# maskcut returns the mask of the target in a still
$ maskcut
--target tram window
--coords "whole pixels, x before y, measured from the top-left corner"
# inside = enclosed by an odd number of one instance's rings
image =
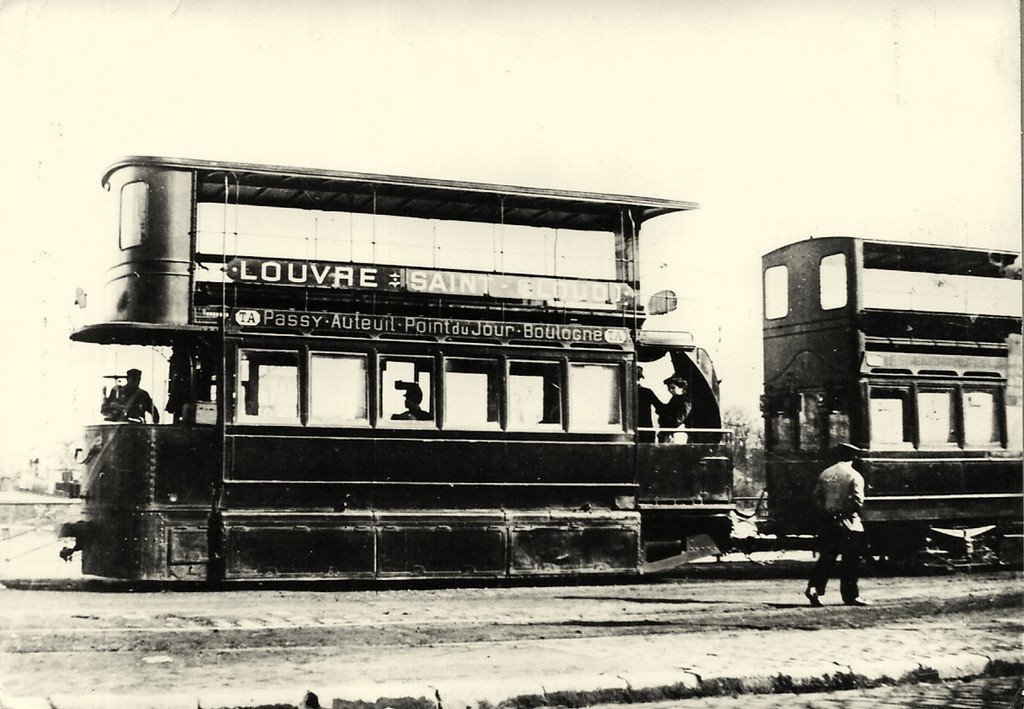
[[[514,362],[509,362],[508,388],[509,426],[515,428],[560,427],[562,423],[561,386],[561,365],[556,362]]]
[[[240,350],[238,374],[243,402],[237,418],[241,421],[294,423],[299,421],[298,404],[298,355],[294,352],[251,350]]]
[[[902,390],[872,390],[870,397],[870,429],[872,446],[885,445],[907,446],[912,444],[911,427],[909,423],[909,408],[908,404],[909,392]]]
[[[822,404],[824,400],[824,392],[816,391],[805,391],[800,393],[799,428],[799,446],[801,450],[816,451],[821,449],[823,436],[822,419]]]
[[[999,441],[999,431],[997,423],[997,413],[995,397],[992,392],[984,391],[963,391],[964,429],[965,446],[987,446]]]
[[[387,356],[381,358],[379,372],[380,407],[379,412],[381,421],[410,422],[430,422],[434,421],[433,391],[432,387],[434,360],[428,357],[397,357]]]
[[[788,266],[781,265],[770,267],[764,271],[764,293],[765,319],[778,319],[786,316],[789,312],[788,293]]]
[[[119,245],[122,250],[140,245],[146,236],[148,217],[148,186],[145,182],[135,181],[122,186],[120,197]]]
[[[310,401],[309,424],[349,422],[367,423],[368,419],[367,412],[367,359],[362,355],[323,353],[311,353],[309,375]]]
[[[847,304],[847,275],[845,254],[837,253],[822,258],[819,267],[819,287],[820,305],[823,310],[841,308]]]
[[[917,396],[918,410],[919,440],[922,445],[943,445],[957,443],[953,414],[953,399],[951,390],[943,391],[919,391]]]
[[[622,430],[621,378],[621,368],[615,364],[571,364],[570,369],[569,406],[569,417],[570,427],[574,430]]]
[[[451,359],[445,361],[444,386],[444,418],[446,426],[472,428],[490,428],[497,427],[499,423],[498,411],[499,407],[498,391],[499,381],[497,361],[489,360]]]

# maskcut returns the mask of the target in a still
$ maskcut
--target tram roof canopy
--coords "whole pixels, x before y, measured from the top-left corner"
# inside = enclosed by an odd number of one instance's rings
[[[623,221],[631,218],[637,224],[659,215],[698,208],[696,203],[655,198],[536,188],[458,181],[240,163],[143,156],[121,158],[109,167],[102,178],[105,187],[114,172],[126,167],[137,166],[193,171],[196,176],[197,201],[366,213],[569,229],[623,231]]]

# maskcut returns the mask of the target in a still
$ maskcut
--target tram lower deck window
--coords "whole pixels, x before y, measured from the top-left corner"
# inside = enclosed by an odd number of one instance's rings
[[[950,389],[939,391],[919,391],[917,396],[920,443],[924,445],[948,445],[957,443],[953,404],[953,393]]]
[[[988,446],[1000,440],[996,402],[994,394],[989,391],[963,391],[964,432],[965,446]]]
[[[444,384],[444,419],[446,427],[463,428],[496,428],[499,423],[499,379],[498,364],[497,360],[449,359],[445,361]]]
[[[367,358],[363,355],[324,353],[311,353],[309,368],[310,391],[309,424],[336,423],[368,423],[367,408]]]
[[[606,430],[611,429],[622,430],[621,368],[614,364],[572,364],[570,368],[569,409],[570,428],[579,431]]]
[[[508,383],[509,428],[561,427],[562,423],[562,399],[561,364],[556,362],[535,362],[513,361],[509,363]]]
[[[296,352],[249,350],[242,349],[239,354],[238,370],[242,402],[237,418],[242,421],[252,421],[294,423],[299,421],[299,398],[298,357]]]
[[[896,389],[872,389],[870,397],[870,433],[872,446],[887,445],[909,446],[913,444],[909,400],[910,396],[909,391]]]
[[[417,357],[383,356],[379,364],[380,418],[381,422],[434,422],[434,410],[433,387],[434,359],[429,357]]]

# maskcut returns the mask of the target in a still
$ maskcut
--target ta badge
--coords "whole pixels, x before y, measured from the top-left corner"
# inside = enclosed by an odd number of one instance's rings
[[[249,309],[240,309],[235,312],[234,319],[239,326],[246,326],[251,327],[261,325],[261,317],[258,311]]]

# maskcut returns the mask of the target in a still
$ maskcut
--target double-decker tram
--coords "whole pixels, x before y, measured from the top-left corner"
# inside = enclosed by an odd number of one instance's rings
[[[134,156],[113,164],[103,178],[119,216],[116,256],[109,274],[106,315],[72,335],[76,341],[153,348],[167,359],[159,384],[140,394],[139,373],[106,395],[103,422],[87,427],[83,479],[83,519],[71,528],[87,574],[126,579],[236,580],[278,578],[516,577],[637,572],[687,561],[709,536],[723,543],[729,536],[732,480],[730,434],[721,428],[717,377],[708,355],[686,334],[658,324],[674,306],[671,292],[640,304],[639,227],[650,218],[695,207],[687,202],[341,172]]]
[[[875,554],[907,558],[925,550],[947,555],[985,554],[1019,548],[1022,519],[1021,384],[1021,278],[1019,253],[834,237],[805,240],[777,249],[763,257],[766,466],[770,531],[783,535],[813,534],[817,523],[810,497],[819,472],[835,461],[837,445],[848,443],[857,446],[866,483],[865,526]]]

